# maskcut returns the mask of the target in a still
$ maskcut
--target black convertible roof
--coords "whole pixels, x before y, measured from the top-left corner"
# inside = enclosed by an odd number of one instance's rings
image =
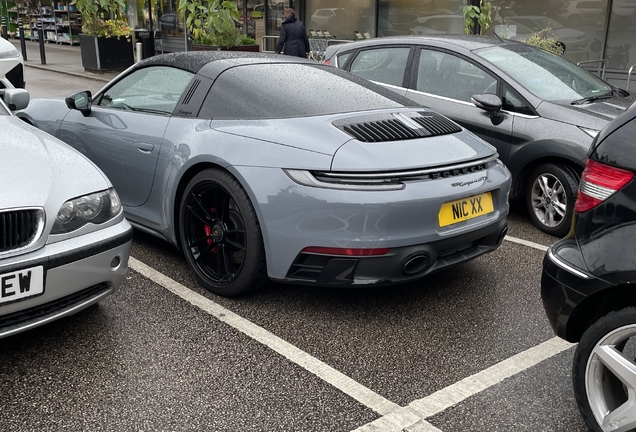
[[[233,66],[248,64],[283,63],[304,63],[312,65],[318,65],[315,61],[307,60],[299,57],[295,57],[266,53],[227,51],[190,51],[159,55],[143,60],[135,65],[136,68],[159,65],[177,67],[191,72],[196,74],[205,66],[211,63],[215,63],[214,70],[223,70]]]

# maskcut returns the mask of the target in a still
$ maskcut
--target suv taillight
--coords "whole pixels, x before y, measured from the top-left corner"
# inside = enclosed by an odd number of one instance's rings
[[[630,182],[634,176],[632,172],[614,167],[592,160],[588,160],[582,175],[577,199],[574,210],[578,213],[586,212],[596,207]]]
[[[330,59],[326,59],[324,62],[325,65],[330,65]]]

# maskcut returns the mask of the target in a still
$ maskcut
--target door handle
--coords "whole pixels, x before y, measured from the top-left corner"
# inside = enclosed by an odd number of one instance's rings
[[[135,142],[134,141],[133,146],[137,148],[140,152],[149,154],[153,151],[154,147],[154,144],[143,142]]]

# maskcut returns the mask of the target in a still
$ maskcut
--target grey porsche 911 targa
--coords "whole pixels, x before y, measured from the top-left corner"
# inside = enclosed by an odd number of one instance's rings
[[[263,284],[267,279],[302,284],[357,286],[411,281],[438,270],[461,263],[497,248],[505,236],[510,174],[493,147],[440,114],[349,73],[304,59],[256,53],[192,52],[157,56],[136,63],[94,95],[82,90],[63,100],[36,99],[17,116],[77,148],[105,172],[120,195],[127,219],[138,229],[160,236],[181,249],[200,283],[211,292],[227,296],[238,295]]]

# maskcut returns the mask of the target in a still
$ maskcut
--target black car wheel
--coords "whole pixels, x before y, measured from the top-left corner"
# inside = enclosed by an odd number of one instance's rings
[[[611,312],[596,321],[582,336],[575,353],[572,372],[573,385],[578,407],[588,427],[593,431],[628,431],[636,429],[636,365],[634,361],[636,354],[636,308],[632,307],[617,311]]]
[[[197,174],[189,183],[184,192],[180,209],[180,233],[182,249],[199,282],[207,289],[213,293],[225,296],[233,296],[242,294],[265,283],[265,258],[262,236],[255,211],[246,192],[236,179],[221,169],[207,169]]]
[[[554,236],[563,237],[569,232],[578,185],[575,175],[566,167],[556,164],[541,164],[530,173],[526,183],[526,204],[533,224],[543,231]]]

